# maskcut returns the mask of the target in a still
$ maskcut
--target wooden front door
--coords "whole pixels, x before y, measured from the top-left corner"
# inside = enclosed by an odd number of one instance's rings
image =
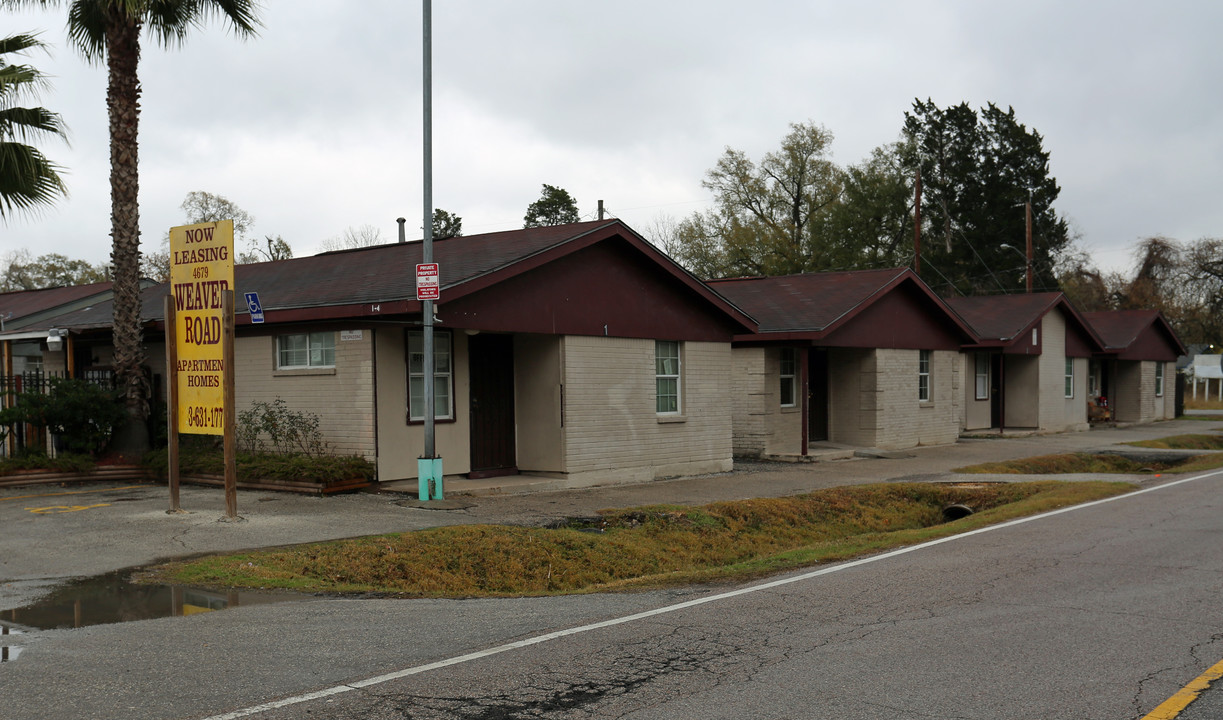
[[[828,385],[828,355],[826,350],[813,348],[808,352],[808,406],[809,420],[808,424],[810,441],[825,441],[829,440]]]
[[[468,343],[470,386],[470,434],[471,468],[469,478],[488,477],[517,473],[514,398],[513,339],[510,335],[479,335],[470,336]]]

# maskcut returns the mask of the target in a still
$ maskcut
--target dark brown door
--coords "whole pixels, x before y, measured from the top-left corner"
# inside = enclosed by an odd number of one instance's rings
[[[813,348],[808,353],[808,389],[809,441],[825,441],[829,439],[828,391],[828,358],[827,351]]]
[[[516,462],[516,444],[514,414],[513,336],[480,334],[469,337],[471,470],[469,477],[477,478],[517,473]]]

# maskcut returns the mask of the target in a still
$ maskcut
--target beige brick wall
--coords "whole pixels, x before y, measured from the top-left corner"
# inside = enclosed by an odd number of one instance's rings
[[[1136,361],[1116,361],[1115,366],[1116,370],[1114,382],[1115,397],[1109,399],[1113,403],[1114,419],[1119,422],[1138,422],[1142,420],[1142,387],[1143,363]]]
[[[378,462],[379,481],[417,478],[418,472],[417,461],[424,449],[424,424],[407,424],[407,364],[404,328],[381,328],[376,331],[377,416],[379,453]],[[470,384],[468,378],[467,336],[461,331],[451,332],[455,420],[446,422],[438,421],[435,425],[435,450],[443,460],[444,475],[464,474],[470,471]]]
[[[1176,362],[1163,363],[1164,367],[1163,386],[1163,396],[1156,398],[1155,417],[1165,419],[1175,419],[1176,371]]]
[[[765,399],[767,413],[765,417],[768,441],[765,452],[772,454],[800,454],[802,449],[802,406],[801,367],[796,367],[797,372],[795,397],[796,405],[792,407],[781,407],[781,392],[780,381],[782,348],[772,347],[766,350]],[[801,352],[795,352],[797,366],[802,364]]]
[[[873,447],[877,445],[882,415],[884,387],[880,385],[877,351],[872,349],[843,349],[836,348],[828,350],[829,379],[829,441],[864,447]],[[914,353],[913,374],[916,379],[917,359]],[[914,399],[916,399],[916,380],[914,380]]]
[[[682,342],[682,411],[679,417],[659,416],[656,411],[654,340],[568,336],[564,337],[564,399],[566,471],[578,482],[645,480],[673,475],[729,470],[732,463],[732,353],[729,343]]]
[[[1041,331],[1042,353],[1039,357],[1039,399],[1037,428],[1051,432],[1065,429],[1065,410],[1066,406],[1064,389],[1065,379],[1065,322],[1058,310],[1046,314],[1041,322]]]
[[[1005,355],[1004,360],[1004,423],[1007,428],[1039,428],[1041,399],[1047,394],[1041,386],[1041,355]]]
[[[1174,417],[1175,409],[1175,363],[1164,363],[1164,373],[1163,396],[1155,395],[1155,369],[1158,363],[1154,361],[1118,361],[1116,365],[1117,369],[1115,408],[1115,417],[1120,422],[1148,422],[1161,419],[1170,419]]]
[[[874,446],[883,449],[898,449],[916,446],[953,443],[958,439],[962,399],[960,355],[957,351],[933,351],[931,359],[931,398],[929,402],[920,402],[918,398],[918,378],[919,350],[880,349],[876,351],[876,379],[879,402],[879,427]]]
[[[753,348],[735,348],[732,352],[732,406],[733,452],[736,457],[758,457],[768,451],[771,423],[769,419],[773,409],[770,397],[766,355],[766,348],[757,347]]]
[[[518,467],[522,472],[559,473],[565,470],[562,418],[562,339],[558,336],[528,335],[515,335],[514,341],[516,446]]]
[[[965,430],[989,429],[992,425],[992,405],[993,399],[989,397],[978,400],[976,396],[976,359],[978,354],[990,358],[988,353],[965,352],[961,354],[961,374],[964,393],[961,428]],[[989,373],[993,373],[992,363],[988,363]],[[992,388],[992,375],[986,388]],[[987,389],[987,394],[993,391]]]
[[[334,369],[276,371],[275,341],[273,337],[239,337],[235,343],[236,397],[238,412],[249,409],[253,401],[270,402],[280,397],[291,410],[314,413],[320,416],[320,429],[335,452],[361,455],[373,460],[376,454],[374,419],[374,330],[363,329],[359,339],[342,340],[338,331],[335,340],[336,359]]]

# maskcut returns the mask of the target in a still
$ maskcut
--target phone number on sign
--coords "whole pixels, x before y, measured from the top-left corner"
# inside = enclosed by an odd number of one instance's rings
[[[224,412],[222,408],[206,407],[186,406],[187,426],[191,428],[210,428],[212,429],[223,428],[223,422]]]

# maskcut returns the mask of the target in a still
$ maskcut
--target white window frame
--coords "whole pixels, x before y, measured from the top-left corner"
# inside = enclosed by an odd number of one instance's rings
[[[1070,399],[1074,397],[1074,359],[1071,357],[1065,357],[1064,384],[1064,397]]]
[[[988,400],[990,397],[990,357],[989,353],[979,352],[974,354],[974,376],[975,400]]]
[[[932,357],[932,351],[928,350],[919,350],[918,377],[918,396],[919,402],[926,403],[931,401],[932,393],[931,371]]]
[[[1156,362],[1155,367],[1155,393],[1156,397],[1162,397],[1164,394],[1164,362]]]
[[[784,408],[792,408],[797,406],[798,362],[798,351],[794,348],[781,348],[779,363],[779,384],[780,406]]]
[[[1088,390],[1089,397],[1098,397],[1102,394],[1101,381],[1102,368],[1098,362],[1089,361],[1088,381],[1089,385]]]
[[[312,332],[278,335],[276,341],[276,368],[282,370],[335,369],[336,342],[334,330],[323,332]],[[285,342],[292,338],[305,339],[305,348],[285,348]],[[286,356],[290,353],[304,353],[305,363],[286,363]]]
[[[673,416],[680,415],[683,409],[682,396],[682,350],[680,341],[655,340],[656,409],[657,415]],[[665,402],[673,397],[673,402]]]
[[[434,420],[454,420],[454,375],[452,334],[448,331],[434,330],[434,395],[435,401]],[[424,396],[423,349],[423,331],[411,330],[407,334],[406,356],[408,381],[407,391],[408,417],[409,422],[424,422],[425,400]],[[420,387],[419,392],[413,393],[413,387]],[[420,356],[418,361],[414,363],[414,355]],[[418,366],[420,370],[414,371],[414,366]],[[439,397],[439,391],[444,391],[443,395]]]

